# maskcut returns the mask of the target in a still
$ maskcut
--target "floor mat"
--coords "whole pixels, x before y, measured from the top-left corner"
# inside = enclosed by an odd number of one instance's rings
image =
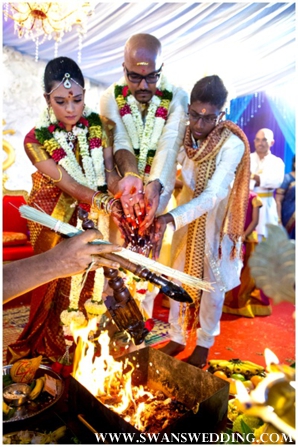
[[[3,312],[3,347],[2,345],[3,351],[3,365],[6,365],[6,358],[7,346],[17,340],[17,339],[22,332],[29,318],[30,306],[26,306],[4,309]]]
[[[7,346],[17,340],[17,339],[22,332],[29,318],[30,306],[24,306],[20,307],[16,307],[9,309],[4,309],[3,314],[3,365],[7,365],[6,360]],[[163,321],[161,321],[155,318],[154,321],[154,326],[150,333],[147,336],[145,342],[146,346],[155,346],[155,345],[169,340],[168,330],[169,324]]]

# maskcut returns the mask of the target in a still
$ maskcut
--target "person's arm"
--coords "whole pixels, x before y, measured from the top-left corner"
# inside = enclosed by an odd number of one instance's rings
[[[56,164],[56,163],[48,154],[42,146],[36,141],[34,134],[34,129],[26,137],[24,143],[25,150],[27,155],[36,169],[46,176],[47,180],[54,182],[56,186],[79,202],[87,203],[93,205],[92,200],[96,191],[79,183],[69,175],[67,171],[61,166]]]
[[[163,188],[167,184],[168,178],[172,176],[174,171],[174,167],[176,162],[177,154],[183,142],[185,132],[188,101],[188,95],[184,90],[173,87],[173,98],[170,104],[167,120],[165,124],[161,135],[159,139],[157,149],[153,161],[148,179],[148,183],[158,179]]]
[[[156,260],[157,260],[159,256],[165,231],[166,231],[167,224],[174,224],[174,218],[171,213],[167,213],[165,214],[160,216],[155,219],[152,230],[153,230],[151,234],[152,252],[152,258]]]
[[[278,188],[276,192],[275,198],[277,209],[278,218],[278,222],[281,223],[281,219],[282,203],[284,199],[285,191],[280,188]]]
[[[259,211],[260,207],[253,207],[252,214],[252,219],[250,223],[244,232],[242,237],[243,241],[253,232],[258,224],[259,220]]]
[[[188,96],[186,92],[178,88],[173,87],[173,98],[170,105],[168,113],[168,117],[163,129],[162,133],[159,139],[157,149],[153,161],[147,183],[145,187],[145,198],[146,216],[142,228],[149,226],[152,222],[156,214],[160,214],[164,211],[169,200],[174,187],[173,179],[176,175],[176,164],[177,154],[182,144],[184,136],[186,124],[186,116],[188,100]]]
[[[178,152],[183,142],[186,124],[186,116],[188,100],[188,94],[179,88],[173,88],[173,96],[168,113],[168,117],[163,129],[153,161],[145,190],[145,204],[150,204],[150,208],[146,210],[146,223],[150,224],[156,214],[161,214],[164,210],[170,197],[172,192],[168,187],[170,183],[173,191],[174,186],[171,180],[176,174],[176,161]],[[163,200],[166,196],[168,200]]]
[[[114,92],[115,85],[111,85],[101,96],[100,101],[100,114],[103,115],[111,120],[115,123],[114,132],[114,156],[119,172],[123,177],[117,184],[118,191],[113,190],[113,193],[119,197],[125,214],[137,218],[139,213],[144,214],[143,182],[139,177],[139,173],[133,147],[130,138],[120,115],[117,103],[115,99]],[[134,206],[140,204],[136,211]],[[134,175],[129,175],[130,172]]]
[[[153,234],[151,238],[153,245],[152,251],[155,259],[158,258],[164,233],[168,223],[173,224],[175,231],[193,221],[212,209],[218,203],[226,197],[230,191],[230,187],[234,179],[237,167],[240,162],[244,152],[244,145],[238,137],[232,135],[223,146],[220,160],[213,175],[209,181],[205,190],[197,197],[191,200],[187,203],[179,206],[168,212],[167,214],[160,216],[155,220]]]
[[[103,153],[105,169],[107,185],[108,185],[108,191],[109,191],[114,195],[116,195],[119,190],[119,185],[118,185],[121,178],[118,173],[115,158],[114,160],[113,149],[110,145],[104,149]]]
[[[230,190],[230,187],[234,179],[236,170],[240,162],[244,152],[244,143],[237,137],[232,135],[225,143],[220,156],[220,160],[211,179],[208,181],[206,189],[197,197],[187,203],[176,208],[170,211],[174,218],[175,226],[175,230],[176,230],[190,223],[204,214],[214,208],[214,206],[225,198],[228,194]]]
[[[90,244],[93,240],[102,238],[101,233],[97,230],[88,230],[80,235],[64,240],[49,251],[24,259],[12,262],[3,266],[3,302],[7,302],[16,297],[57,278],[66,277],[74,275],[82,272],[89,266],[91,262],[96,261],[95,265],[91,268],[94,270],[100,266],[106,266],[110,268],[119,268],[119,264],[108,260],[100,256],[108,253],[120,251],[122,249],[117,245],[100,245]]]
[[[279,223],[281,223],[282,211],[282,205],[284,198],[286,192],[289,186],[291,180],[290,179],[289,174],[286,174],[282,183],[278,189],[277,188],[275,197],[277,209],[278,219]]]

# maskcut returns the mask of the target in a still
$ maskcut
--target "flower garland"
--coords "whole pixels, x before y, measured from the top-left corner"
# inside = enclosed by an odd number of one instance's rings
[[[106,185],[104,166],[102,140],[102,128],[100,119],[97,113],[93,112],[89,108],[85,108],[86,117],[81,117],[72,130],[73,135],[77,136],[79,149],[82,160],[84,171],[77,160],[72,147],[67,140],[67,132],[63,123],[57,121],[54,115],[49,118],[47,109],[43,112],[35,129],[35,136],[56,163],[60,164],[68,173],[73,178],[79,183],[94,190],[101,189]]]
[[[168,116],[168,112],[173,95],[172,91],[172,87],[163,75],[161,81],[161,88],[157,89],[150,102],[147,113],[145,123],[143,123],[142,116],[136,100],[126,84],[116,85],[114,92],[116,101],[119,109],[120,115],[126,128],[134,149],[135,154],[138,160],[138,169],[140,174],[145,182],[149,176],[153,160],[157,147],[159,139]]]
[[[61,321],[65,327],[64,332],[67,336],[69,333],[69,328],[72,321],[78,326],[84,325],[86,319],[84,313],[79,310],[79,303],[82,286],[83,274],[78,274],[73,276],[72,275],[68,310],[67,309],[61,312],[60,317]],[[105,280],[103,268],[98,268],[95,272],[93,291],[92,298],[87,300],[84,304],[85,309],[87,313],[88,319],[101,316],[107,309],[103,302],[102,296]]]
[[[147,292],[152,292],[155,286],[148,281],[135,276],[133,273],[127,270],[120,268],[119,271],[119,275],[123,280],[125,285],[128,289],[133,298],[137,301],[138,306],[145,320],[147,320],[147,312],[145,311],[143,303],[145,302]]]
[[[107,309],[103,302],[102,296],[105,280],[103,267],[96,269],[96,275],[100,279],[94,283],[93,295],[92,299],[88,299],[85,303],[84,306],[88,315],[89,319],[100,316],[105,313]]]
[[[35,129],[35,136],[56,163],[60,164],[68,173],[73,178],[79,183],[94,190],[101,190],[106,188],[102,141],[102,130],[100,118],[96,113],[85,107],[85,111],[86,117],[81,117],[72,129],[72,133],[78,140],[79,152],[82,160],[83,170],[76,158],[72,145],[68,143],[67,138],[68,134],[63,123],[57,121],[55,115],[51,113],[50,118],[47,109],[43,112]],[[83,312],[79,310],[79,301],[82,288],[83,273],[72,276],[68,309],[61,312],[60,319],[64,326],[63,330],[67,341],[71,334],[69,328],[72,321],[79,326],[84,324],[86,318]],[[93,298],[84,303],[88,316],[100,315],[107,311],[102,300],[102,293],[104,285],[104,279],[103,268],[96,270],[94,278]],[[77,227],[80,227],[81,223],[79,221]],[[84,204],[80,205],[85,208]]]

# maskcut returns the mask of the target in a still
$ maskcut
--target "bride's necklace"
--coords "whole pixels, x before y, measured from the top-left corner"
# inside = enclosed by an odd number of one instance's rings
[[[66,139],[71,150],[72,149],[74,148],[74,143],[76,139],[76,137],[73,133],[72,131],[68,131],[67,134]]]

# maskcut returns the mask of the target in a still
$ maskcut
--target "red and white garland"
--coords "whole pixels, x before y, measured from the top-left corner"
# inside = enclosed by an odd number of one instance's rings
[[[144,181],[148,178],[156,149],[166,121],[168,116],[168,112],[173,95],[172,92],[172,86],[167,82],[166,78],[162,75],[160,88],[157,88],[151,100],[147,111],[145,123],[144,122],[136,100],[125,83],[115,86],[115,97],[121,117],[126,128],[134,149],[138,158],[138,170]]]

